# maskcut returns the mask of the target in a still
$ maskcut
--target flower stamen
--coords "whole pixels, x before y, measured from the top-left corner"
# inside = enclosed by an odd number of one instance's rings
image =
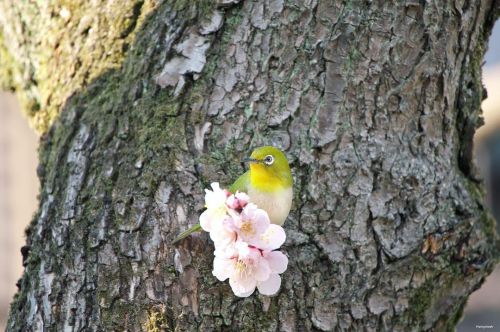
[[[245,234],[246,235],[250,236],[255,234],[255,230],[253,226],[251,221],[246,221],[242,223],[241,228],[241,232]]]

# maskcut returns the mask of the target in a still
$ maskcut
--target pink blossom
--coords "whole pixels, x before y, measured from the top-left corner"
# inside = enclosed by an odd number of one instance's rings
[[[287,257],[281,252],[263,252],[255,247],[251,247],[240,241],[236,246],[232,256],[228,256],[221,254],[215,256],[213,273],[221,282],[229,278],[229,283],[235,295],[241,297],[246,297],[252,294],[256,287],[262,295],[273,295],[277,293],[280,287],[281,279],[278,273],[283,273],[286,269],[288,261]]]
[[[205,188],[205,202],[206,210],[201,214],[200,219],[200,224],[203,229],[208,232],[211,232],[212,228],[215,225],[219,226],[226,217],[228,210],[226,205],[227,191],[220,188],[219,183],[216,182],[211,184],[213,191]]]
[[[228,208],[233,209],[235,210],[239,208],[239,203],[235,196],[236,195],[232,195],[228,197],[226,201],[226,204]]]
[[[261,237],[265,234],[270,225],[269,217],[265,211],[257,208],[256,204],[249,203],[243,209],[240,214],[233,215],[233,223],[234,229],[242,240],[250,245],[258,247],[261,241]]]
[[[236,210],[240,210],[244,208],[248,203],[249,201],[249,197],[246,193],[240,192],[236,192],[236,193],[229,196],[226,201],[227,206],[232,209]]]
[[[237,199],[241,208],[243,208],[249,203],[250,199],[248,195],[246,193],[242,192],[237,192],[235,195],[235,196]]]
[[[233,194],[226,190],[221,189],[218,183],[211,183],[212,190],[206,190],[205,198],[206,210],[200,215],[200,226],[209,233],[215,247],[213,273],[221,282],[229,278],[229,283],[235,295],[242,297],[250,296],[257,288],[262,295],[273,295],[278,292],[281,284],[280,274],[287,270],[288,258],[281,251],[276,251],[286,240],[285,230],[280,226],[271,224],[267,212],[250,203],[248,195],[240,192]]]
[[[227,247],[234,246],[237,239],[237,233],[233,230],[233,220],[231,216],[226,215],[222,221],[214,223],[213,222],[211,230],[209,234],[211,239],[214,243],[216,250],[223,250]]]

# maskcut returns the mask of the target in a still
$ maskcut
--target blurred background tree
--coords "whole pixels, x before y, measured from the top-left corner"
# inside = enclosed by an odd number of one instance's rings
[[[23,3],[7,1],[1,3],[0,80],[5,88],[15,90],[33,127],[42,135],[38,173],[41,183],[40,206],[27,232],[27,244],[23,250],[25,271],[10,311],[9,330],[84,330],[199,329],[286,330],[382,329],[395,330],[450,329],[456,325],[469,294],[481,284],[496,262],[497,246],[493,220],[486,212],[482,187],[472,163],[472,139],[483,95],[480,71],[486,43],[498,13],[498,2],[430,4],[411,1],[396,4],[313,1],[309,3],[274,1],[151,1],[126,2]],[[244,300],[233,297],[227,285],[216,282],[209,271],[212,257],[206,235],[191,238],[175,248],[168,243],[179,231],[194,223],[202,208],[202,189],[211,181],[229,182],[243,169],[239,161],[254,145],[275,144],[285,149],[291,160],[297,185],[294,210],[286,226],[289,237],[286,248],[291,261],[279,296],[270,299],[256,295]]]

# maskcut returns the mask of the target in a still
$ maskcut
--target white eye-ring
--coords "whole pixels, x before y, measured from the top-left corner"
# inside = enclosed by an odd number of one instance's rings
[[[264,163],[267,165],[272,165],[274,162],[274,157],[271,155],[267,155],[264,159]]]

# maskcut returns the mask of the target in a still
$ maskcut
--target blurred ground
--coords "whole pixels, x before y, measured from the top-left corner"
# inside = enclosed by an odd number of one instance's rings
[[[20,249],[24,242],[24,229],[31,219],[37,203],[38,181],[36,177],[37,154],[36,153],[37,139],[18,109],[18,105],[12,95],[0,92],[0,330],[4,330],[8,309],[8,304],[16,290],[15,285],[22,272]],[[500,220],[500,24],[497,23],[490,41],[490,47],[486,56],[483,74],[484,83],[488,91],[488,98],[483,103],[485,124],[476,135],[476,145],[479,165],[485,176],[488,193],[488,203],[496,215],[497,220]],[[492,331],[500,331],[500,264],[483,286],[470,297],[465,316],[457,330],[463,332],[483,330]],[[477,326],[487,326],[482,328]]]
[[[457,332],[461,332],[478,331],[482,330],[487,331],[500,331],[500,265],[498,265],[494,273],[490,275],[480,289],[471,296],[467,305],[464,318],[457,328]],[[493,326],[490,328],[481,328],[476,326]]]
[[[487,89],[488,98],[482,102],[483,115],[486,124],[475,133],[475,151],[478,165],[482,172],[485,179],[488,203],[497,221],[497,231],[500,232],[500,184],[500,20],[496,24],[489,43],[489,48],[485,58],[485,63],[483,67],[483,83]],[[487,279],[480,289],[474,293],[469,299],[464,318],[457,328],[457,332],[481,331],[500,331],[500,263],[494,272]]]
[[[30,221],[37,204],[38,182],[36,175],[37,155],[36,151],[37,143],[37,138],[33,131],[29,128],[26,120],[22,116],[15,98],[9,94],[0,92],[0,330],[5,330],[5,323],[8,312],[8,305],[16,289],[16,283],[22,273],[22,266],[20,249],[24,242],[24,229]]]

